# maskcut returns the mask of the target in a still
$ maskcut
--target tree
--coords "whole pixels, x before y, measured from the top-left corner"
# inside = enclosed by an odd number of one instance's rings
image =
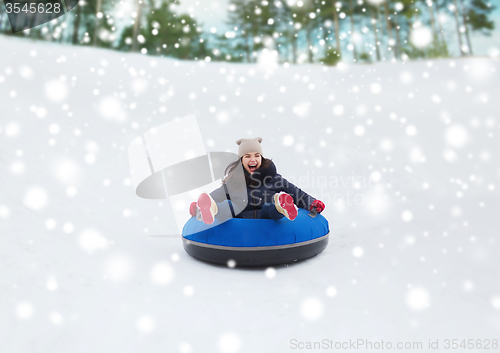
[[[389,38],[388,43],[388,50],[393,52],[393,54],[394,58],[397,58],[396,53],[394,49],[395,41],[393,37],[393,32],[392,28],[391,17],[392,17],[389,12],[389,0],[385,0],[383,4],[384,8],[384,14],[386,22],[386,26],[387,34]]]
[[[208,42],[211,44],[211,54],[213,54],[212,60],[217,61],[242,62],[244,61],[245,49],[241,42],[235,43],[231,37],[227,37],[225,34],[219,35],[215,34],[211,34],[208,40],[205,40],[202,44]],[[210,51],[210,49],[206,48],[208,54]]]
[[[376,55],[377,61],[381,60],[380,50],[379,31],[378,27],[377,26],[379,15],[379,6],[378,4],[374,6],[369,6],[368,10],[370,14],[372,27],[373,27],[374,44]]]
[[[273,38],[274,30],[277,25],[277,16],[279,12],[275,2],[252,0],[232,0],[229,6],[229,20],[227,23],[236,27],[236,41],[240,42],[243,41],[243,46],[245,49],[247,62],[254,62],[257,55],[257,51],[263,49],[264,45],[263,41],[264,37],[269,38]]]
[[[430,23],[430,27],[432,34],[432,41],[430,46],[424,50],[424,56],[431,57],[446,57],[448,54],[446,43],[440,38],[440,33],[442,37],[442,28],[438,18],[436,21],[435,8],[438,15],[438,2],[433,0],[421,0],[420,12],[423,16],[427,11]],[[420,16],[423,21],[425,17]]]
[[[466,53],[463,44],[462,40],[459,16],[457,0],[453,0],[454,2],[453,6],[451,8],[453,12],[455,18],[456,28],[459,45],[460,55],[465,57]]]
[[[145,17],[146,26],[136,26],[137,21],[131,26],[127,26],[122,33],[118,46],[119,50],[137,50],[139,45],[148,53],[154,55],[171,56],[183,59],[190,59],[207,56],[209,53],[205,42],[201,36],[202,31],[195,19],[186,14],[178,14],[173,11],[173,7],[179,3],[175,0],[165,0],[160,5],[160,7],[154,8],[155,2],[150,2],[149,7],[153,9],[147,13]],[[134,42],[131,36],[135,36],[137,41],[134,49]]]
[[[495,7],[491,5],[484,0],[472,0],[467,7],[463,9],[464,19],[464,23],[466,27],[467,31],[467,35],[469,48],[471,54],[473,53],[472,46],[468,33],[468,25],[471,26],[473,31],[480,31],[484,35],[490,36],[492,31],[495,27],[495,22],[489,18],[490,14],[494,11]]]
[[[349,14],[350,18],[351,38],[351,43],[353,50],[353,58],[354,62],[356,62],[358,58],[357,59],[357,54],[355,38],[355,13],[357,6],[357,4],[356,0],[349,0]]]
[[[74,14],[73,27],[72,44],[78,44],[79,38],[79,34],[81,15],[82,17],[82,8],[84,1],[81,1],[76,4],[76,8],[72,11]]]
[[[342,3],[339,1],[335,1],[334,3],[333,12],[332,10],[333,14],[335,28],[336,46],[336,50],[338,54],[339,58],[343,54],[341,53],[340,32],[340,26],[338,18],[338,12],[340,11],[341,5]]]
[[[448,56],[448,52],[447,43],[444,37],[444,32],[440,19],[440,7],[439,0],[434,0],[436,1],[431,4],[433,5],[430,10],[431,11],[435,10],[436,20],[438,27],[439,30],[438,35],[441,49],[443,57],[444,56]]]
[[[131,51],[133,52],[137,52],[138,50],[139,38],[139,33],[141,28],[142,14],[143,4],[143,0],[137,0],[136,7],[136,13],[132,34],[132,42]]]
[[[302,25],[299,21],[296,21],[297,14],[295,12],[295,7],[291,5],[290,6],[287,2],[283,2],[282,21],[284,27],[283,34],[287,44],[287,48],[291,48],[292,62],[297,64],[298,54],[298,35]]]
[[[341,50],[340,33],[340,28],[339,13],[341,9],[344,5],[342,1],[336,0],[331,0],[329,1],[322,1],[320,5],[321,10],[320,12],[323,24],[328,21],[333,20],[334,31],[335,39],[335,51],[340,58],[342,49]],[[325,51],[325,57],[332,55],[328,48]]]
[[[306,0],[308,1],[304,1],[302,6],[296,6],[294,10],[296,17],[296,23],[300,23],[300,28],[304,30],[305,39],[307,48],[306,47],[308,60],[311,64],[313,61],[313,54],[314,56],[313,48],[312,35],[314,31],[317,27],[319,23],[317,18],[315,2],[311,0]]]

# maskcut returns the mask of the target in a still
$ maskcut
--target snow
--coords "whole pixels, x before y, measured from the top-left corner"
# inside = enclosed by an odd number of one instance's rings
[[[285,135],[283,138],[283,145],[288,147],[293,145],[294,141],[294,137],[291,135]]]
[[[22,302],[17,305],[16,312],[19,319],[24,320],[29,319],[33,314],[34,309],[33,309],[32,305],[28,302]]]
[[[185,296],[189,297],[194,295],[194,288],[191,286],[189,285],[184,287],[183,292]]]
[[[51,278],[47,281],[47,288],[49,291],[53,291],[57,290],[58,286],[57,281],[55,279]]]
[[[352,253],[354,257],[359,258],[363,256],[364,252],[363,248],[359,246],[357,246],[353,248]]]
[[[272,267],[270,267],[265,270],[265,276],[270,279],[274,278],[276,275],[276,269]]]
[[[318,65],[283,65],[264,67],[214,62],[188,62],[108,51],[0,37],[3,49],[0,68],[0,159],[2,190],[0,208],[0,346],[7,352],[284,352],[291,349],[290,341],[350,340],[423,341],[439,338],[495,338],[500,328],[499,242],[498,133],[499,60],[488,58],[471,58],[326,68]],[[295,265],[253,270],[208,265],[192,259],[183,251],[170,201],[141,199],[136,196],[129,167],[128,146],[141,134],[165,123],[195,113],[207,151],[235,151],[237,138],[263,136],[264,156],[274,159],[280,174],[327,204],[323,215],[330,221],[330,245],[317,257]],[[172,150],[170,158],[182,157],[185,151]]]
[[[500,310],[500,297],[496,296],[491,298],[491,303],[494,308],[498,310]]]
[[[333,286],[328,286],[326,289],[326,295],[329,297],[335,297],[337,294],[337,289]]]
[[[137,321],[137,328],[140,332],[147,333],[154,329],[155,325],[155,323],[154,319],[150,316],[146,315],[142,315]]]
[[[408,291],[406,299],[409,308],[415,311],[419,311],[428,308],[430,305],[430,296],[428,292],[425,288],[418,287],[416,288],[412,288]]]
[[[468,138],[468,134],[467,130],[464,126],[457,124],[455,124],[446,129],[445,134],[445,139],[448,144],[452,147],[459,148],[463,146],[467,143]]]
[[[413,29],[413,30],[410,36],[410,40],[414,46],[420,49],[423,49],[429,46],[432,42],[433,38],[433,34],[430,28],[426,27],[420,27]]]
[[[240,351],[241,347],[241,341],[240,337],[236,334],[232,332],[227,332],[220,336],[219,340],[218,341],[218,347],[220,352],[225,353],[235,353]]]
[[[166,262],[162,262],[157,264],[152,268],[151,274],[151,278],[152,282],[158,285],[166,285],[170,283],[173,279],[174,277],[174,271],[170,264]]]
[[[28,189],[25,193],[23,200],[23,205],[28,208],[34,210],[39,210],[45,207],[48,202],[48,196],[46,190],[41,187],[37,186],[33,186]]]
[[[322,301],[320,299],[316,298],[307,298],[301,303],[300,307],[302,316],[307,320],[310,321],[318,320],[323,314],[324,312],[324,305]]]
[[[105,274],[107,278],[114,282],[123,282],[129,279],[133,271],[134,267],[133,262],[128,255],[120,254],[115,254],[110,257],[107,261]]]
[[[47,82],[46,84],[45,91],[47,99],[52,102],[60,102],[64,101],[67,97],[68,93],[68,88],[64,80],[56,79]]]

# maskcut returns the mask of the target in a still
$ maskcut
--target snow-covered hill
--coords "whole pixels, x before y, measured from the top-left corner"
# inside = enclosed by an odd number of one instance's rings
[[[499,239],[499,129],[500,61],[485,58],[331,67],[313,65],[277,67],[264,57],[259,65],[177,61],[88,48],[64,46],[0,37],[2,52],[0,59],[0,346],[2,352],[106,352],[274,352],[307,351],[305,343],[325,340],[340,343],[362,339],[387,344],[422,342],[425,352],[431,339],[445,349],[445,339],[497,340],[500,328]],[[281,174],[327,204],[324,214],[330,222],[331,240],[326,250],[315,258],[294,265],[265,270],[232,269],[208,265],[190,258],[183,250],[168,200],[147,200],[136,197],[129,172],[127,147],[135,137],[159,124],[195,113],[208,151],[236,151],[235,139],[262,135],[265,156],[274,160]]]

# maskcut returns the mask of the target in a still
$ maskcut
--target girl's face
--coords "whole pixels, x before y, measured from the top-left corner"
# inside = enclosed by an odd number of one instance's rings
[[[254,171],[261,166],[262,158],[262,156],[257,152],[253,152],[243,155],[242,159],[242,163],[245,169],[252,175]]]

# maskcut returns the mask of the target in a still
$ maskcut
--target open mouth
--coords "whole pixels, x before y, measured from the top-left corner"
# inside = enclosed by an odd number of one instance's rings
[[[250,165],[248,166],[250,171],[252,172],[256,170],[257,169],[257,165]]]

